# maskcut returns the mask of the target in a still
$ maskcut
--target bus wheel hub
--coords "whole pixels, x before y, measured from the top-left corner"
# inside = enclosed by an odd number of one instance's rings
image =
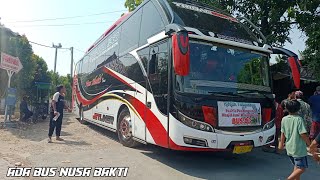
[[[131,137],[132,135],[132,130],[131,119],[129,115],[127,116],[126,116],[121,120],[120,125],[120,130],[122,135],[124,139],[127,139]]]

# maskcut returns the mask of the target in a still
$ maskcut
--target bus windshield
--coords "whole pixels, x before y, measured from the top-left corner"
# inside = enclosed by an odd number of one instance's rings
[[[200,94],[209,94],[219,92],[229,92],[234,94],[243,91],[255,92],[256,91],[270,93],[271,91],[268,64],[268,58],[266,55],[249,51],[250,50],[239,49],[232,47],[210,43],[190,41],[190,73],[186,76],[182,76],[176,75],[176,90],[180,92]]]

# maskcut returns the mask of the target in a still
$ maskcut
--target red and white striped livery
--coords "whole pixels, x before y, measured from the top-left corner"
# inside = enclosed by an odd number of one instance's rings
[[[297,78],[299,74],[299,61],[296,55],[290,51],[279,48],[274,49],[267,45],[244,25],[243,21],[193,1],[176,0],[168,2],[164,0],[145,0],[136,10],[123,16],[100,37],[88,50],[85,55],[76,65],[73,87],[73,104],[74,110],[79,116],[81,123],[92,123],[117,133],[120,141],[125,146],[132,147],[139,143],[148,143],[175,150],[196,151],[221,151],[230,150],[237,154],[249,152],[255,147],[262,146],[273,142],[275,137],[274,114],[274,107],[269,66],[269,58],[272,53],[285,54],[289,56],[294,79],[293,85],[298,86]]]

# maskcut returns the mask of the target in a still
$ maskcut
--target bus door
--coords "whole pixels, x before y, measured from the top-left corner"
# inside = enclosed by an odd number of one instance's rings
[[[149,56],[147,66],[147,70],[148,80],[146,85],[148,93],[147,92],[146,104],[147,112],[153,112],[146,114],[147,126],[152,124],[153,129],[148,129],[150,133],[147,133],[146,132],[146,137],[147,141],[153,139],[157,145],[164,147],[168,147],[167,138],[168,134],[167,133],[168,118],[167,113],[168,82],[168,40],[164,40],[153,45],[149,49]],[[152,135],[158,137],[151,137],[151,133]]]
[[[272,48],[273,54],[277,54],[286,56],[286,60],[291,71],[290,74],[291,74],[292,86],[295,89],[300,89],[300,74],[301,64],[299,58],[298,60],[298,55],[289,50],[284,48],[274,47]]]

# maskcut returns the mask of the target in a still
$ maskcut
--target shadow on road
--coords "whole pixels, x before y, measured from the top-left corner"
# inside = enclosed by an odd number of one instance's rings
[[[256,179],[261,180],[272,180],[285,179],[291,172],[293,167],[289,161],[288,157],[284,154],[265,153],[260,149],[255,149],[252,153],[240,155],[235,155],[228,152],[216,152],[212,153],[208,152],[182,152],[169,150],[153,146],[150,146],[144,150],[150,150],[146,152],[141,152],[146,156],[156,160],[176,170],[188,175],[196,178],[233,180],[233,179],[242,180]],[[320,176],[319,167],[309,158],[309,168],[303,176],[303,179],[313,179]]]
[[[88,124],[87,126],[92,130],[99,134],[112,140],[116,142],[120,143],[118,137],[116,133],[103,128],[95,125],[93,124]]]
[[[85,146],[90,145],[92,144],[85,142],[87,141],[75,141],[69,140],[66,140],[62,141],[56,141],[52,143],[61,144],[65,144],[71,146]]]
[[[39,142],[44,140],[48,138],[49,122],[49,118],[45,119],[47,120],[39,121],[39,122],[35,124],[31,123],[24,123],[17,121],[13,121],[12,126],[10,126],[6,127],[5,131],[9,131],[10,133],[18,138],[23,139],[27,139],[27,140]],[[63,115],[65,116],[63,120],[63,126],[65,126],[67,126],[73,123],[74,123],[70,118],[69,120],[70,115]],[[63,131],[63,127],[62,128],[61,136],[71,136],[72,134]]]
[[[197,178],[220,180],[252,180],[250,179],[259,180],[284,180],[291,172],[293,167],[285,154],[276,154],[263,152],[261,149],[254,149],[251,153],[240,155],[231,154],[230,152],[183,152],[170,150],[153,145],[141,145],[134,148],[147,157],[155,160],[184,174]],[[116,142],[120,143],[116,133],[110,131],[89,123],[88,127],[97,133]],[[302,179],[315,179],[315,177],[320,177],[319,166],[314,163],[310,157],[309,160],[309,168],[306,173],[302,177]]]

